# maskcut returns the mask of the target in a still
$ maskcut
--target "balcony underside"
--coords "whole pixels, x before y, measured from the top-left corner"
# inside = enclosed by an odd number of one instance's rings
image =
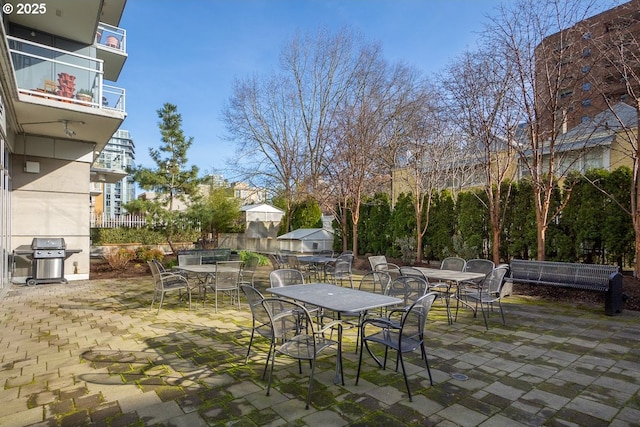
[[[96,144],[95,151],[100,152],[108,142],[112,135],[116,132],[126,116],[125,112],[109,109],[101,109],[83,105],[70,99],[66,102],[56,99],[47,99],[46,95],[39,96],[20,93],[19,101],[14,104],[18,129],[20,133],[76,140]]]

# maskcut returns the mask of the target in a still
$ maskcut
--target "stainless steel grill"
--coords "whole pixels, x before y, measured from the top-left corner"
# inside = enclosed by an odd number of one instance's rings
[[[25,245],[19,248],[14,252],[18,255],[24,255],[31,259],[31,272],[32,276],[27,278],[27,285],[32,286],[41,283],[51,283],[58,282],[67,283],[67,279],[64,276],[64,260],[75,253],[81,252],[81,250],[67,249],[64,238],[33,238],[30,248]]]

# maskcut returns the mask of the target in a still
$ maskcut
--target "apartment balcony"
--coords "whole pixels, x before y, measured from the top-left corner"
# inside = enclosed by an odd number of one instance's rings
[[[117,80],[127,58],[126,43],[126,30],[102,22],[98,25],[95,42],[97,58],[103,60],[104,64],[104,78],[111,81]]]
[[[98,160],[96,160],[91,167],[90,172],[90,181],[93,183],[107,183],[114,184],[119,182],[128,175],[124,161],[115,161],[105,162]]]
[[[37,43],[8,35],[7,39],[18,92],[19,102],[15,103],[18,130],[25,133],[95,142],[97,146],[97,152],[101,150],[126,117],[125,108],[125,90],[114,86],[104,84],[103,60]]]

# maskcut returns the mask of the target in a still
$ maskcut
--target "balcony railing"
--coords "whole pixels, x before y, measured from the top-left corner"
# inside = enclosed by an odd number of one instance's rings
[[[103,64],[102,60],[10,36],[8,38],[11,57],[19,91],[27,95],[101,109],[108,109],[125,112],[125,89],[103,84]]]
[[[96,34],[96,39],[95,41],[97,45],[104,46],[122,51],[126,53],[126,30],[104,23],[99,23]]]

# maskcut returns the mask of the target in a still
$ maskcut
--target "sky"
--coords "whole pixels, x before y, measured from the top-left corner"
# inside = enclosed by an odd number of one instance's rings
[[[136,147],[136,165],[152,168],[157,167],[149,156],[149,148],[158,148],[161,143],[157,112],[167,102],[175,104],[182,117],[182,127],[185,137],[193,137],[193,143],[187,154],[189,166],[196,164],[201,174],[220,173],[233,180],[233,172],[227,169],[227,160],[236,155],[235,147],[225,140],[226,130],[221,118],[223,110],[231,95],[234,81],[255,75],[269,75],[276,71],[278,57],[283,47],[297,32],[314,33],[320,28],[336,30],[346,27],[361,34],[367,43],[380,43],[384,59],[392,63],[402,62],[419,70],[428,76],[438,72],[467,49],[473,49],[488,16],[494,15],[502,0],[172,0],[128,0],[120,24],[127,32],[127,59],[120,77],[115,85],[126,89],[126,119],[120,128],[130,131]]]

